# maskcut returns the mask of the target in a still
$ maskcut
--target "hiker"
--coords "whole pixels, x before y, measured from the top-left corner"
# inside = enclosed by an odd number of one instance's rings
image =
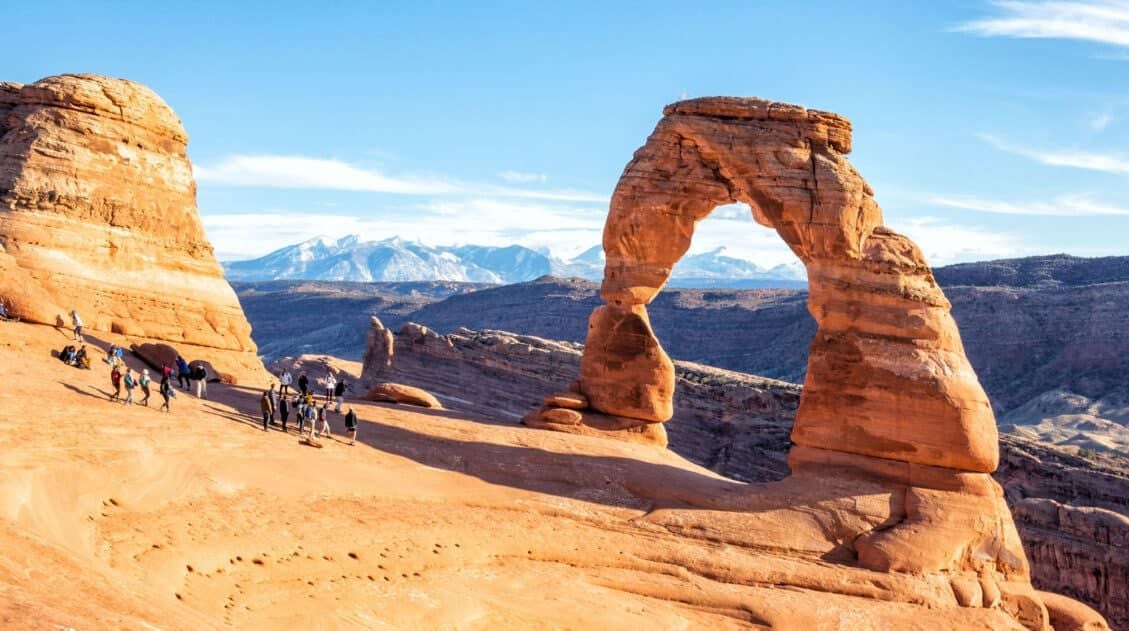
[[[268,426],[273,413],[273,406],[270,399],[270,395],[264,391],[260,400],[260,404],[262,415],[264,432],[269,431]]]
[[[345,426],[350,435],[350,440],[349,445],[354,445],[357,433],[357,415],[351,406],[349,406],[348,411],[345,417]]]
[[[312,437],[314,433],[314,429],[316,424],[317,411],[315,406],[309,404],[305,406],[304,420],[309,424],[309,435]]]
[[[324,403],[321,407],[317,409],[317,420],[321,422],[321,428],[318,433],[319,436],[331,437],[330,428],[328,422],[328,403]]]
[[[302,395],[304,396],[308,393],[309,387],[309,379],[304,371],[300,373],[298,381],[298,387]]]
[[[138,384],[143,394],[143,397],[140,404],[147,407],[150,396],[150,384],[151,382],[148,369],[143,369],[141,376],[138,380]]]
[[[295,395],[293,399],[292,404],[296,412],[296,419],[298,422],[298,432],[300,435],[304,431],[306,419],[306,408],[304,400],[299,395]]]
[[[341,380],[337,381],[334,391],[336,405],[335,412],[340,414],[342,412],[342,408],[344,395],[347,385],[343,377]]]
[[[111,345],[107,350],[107,354],[103,361],[111,366],[115,365],[115,359],[116,355],[117,345]]]
[[[120,400],[121,388],[121,380],[122,376],[117,365],[114,365],[110,373],[111,381],[114,391],[110,398],[111,401],[116,401]]]
[[[207,386],[208,372],[202,363],[197,363],[195,367],[192,369],[191,376],[196,382],[196,395],[198,398],[207,399]]]
[[[122,381],[126,390],[126,397],[123,403],[127,405],[133,405],[133,390],[136,385],[136,381],[134,377],[131,369],[127,367]]]
[[[290,404],[288,400],[285,396],[280,396],[279,401],[279,415],[283,433],[287,432],[287,427],[290,411]]]
[[[171,386],[170,375],[163,375],[159,387],[159,391],[163,399],[162,406],[158,409],[166,412],[170,412],[169,404],[171,396],[174,396],[174,388]]]
[[[280,377],[280,394],[284,396],[287,394],[290,386],[293,382],[293,377],[288,369],[284,369]]]
[[[166,379],[170,377],[172,373],[172,369],[167,363],[163,363],[161,371],[162,375],[162,379]]]
[[[335,376],[331,372],[327,372],[324,382],[326,390],[325,398],[325,402],[328,403],[332,402],[337,383]]]
[[[278,409],[278,394],[276,393],[274,384],[272,383],[269,388],[268,394],[270,399],[271,405],[271,418],[272,422],[275,420]]]
[[[3,300],[0,298],[0,320],[9,321],[15,320],[7,312],[6,307]]]
[[[76,352],[76,348],[72,345],[66,345],[59,354],[59,359],[65,363],[65,364],[70,365],[73,363]]]
[[[191,387],[190,378],[191,375],[189,366],[185,359],[182,356],[178,355],[175,361],[178,374],[178,383],[186,392]]]
[[[86,346],[83,344],[75,355],[74,365],[79,368],[90,369],[90,361]]]
[[[76,310],[72,309],[70,313],[74,331],[73,340],[77,342],[84,342],[83,331],[83,323]]]

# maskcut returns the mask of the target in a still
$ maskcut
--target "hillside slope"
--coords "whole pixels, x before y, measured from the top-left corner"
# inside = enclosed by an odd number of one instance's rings
[[[169,414],[107,402],[104,370],[80,371],[61,364],[47,353],[63,339],[52,327],[0,325],[0,380],[38,385],[34,393],[17,387],[0,391],[5,457],[0,467],[0,528],[3,532],[0,616],[8,630],[61,626],[141,629],[422,627],[499,628],[741,627],[1015,629],[1015,620],[1001,609],[963,609],[925,578],[859,570],[770,543],[741,520],[760,518],[740,508],[758,488],[724,479],[667,451],[523,428],[458,413],[410,410],[375,404],[357,405],[362,421],[358,446],[331,439],[320,451],[301,445],[295,435],[259,428],[255,389],[215,385],[208,401],[181,394]],[[52,401],[50,424],[29,431],[29,422],[42,422],[42,401]]]

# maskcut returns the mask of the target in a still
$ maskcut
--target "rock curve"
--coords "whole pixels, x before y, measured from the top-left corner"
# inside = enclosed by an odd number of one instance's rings
[[[110,331],[144,339],[196,347],[190,351],[220,365],[225,372],[242,372],[265,378],[245,316],[214,255],[196,210],[196,186],[187,152],[187,134],[173,110],[151,89],[127,80],[91,75],[51,76],[26,86],[0,83],[0,289],[11,309],[28,321],[48,324],[69,323],[69,310],[77,309],[88,331]]]

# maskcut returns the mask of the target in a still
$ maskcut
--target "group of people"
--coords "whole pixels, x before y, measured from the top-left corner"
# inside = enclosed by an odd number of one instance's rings
[[[310,387],[310,380],[305,372],[301,372],[297,380],[297,389],[288,400],[288,394],[295,380],[289,370],[283,370],[279,377],[280,388],[276,391],[273,383],[261,396],[260,403],[264,431],[268,431],[271,423],[279,421],[283,432],[288,431],[287,426],[291,412],[296,413],[299,434],[308,433],[309,437],[320,436],[331,436],[328,418],[331,404],[335,404],[334,412],[340,414],[348,385],[344,378],[339,379],[330,371],[322,381],[325,387],[324,399],[320,407],[316,403],[315,396]],[[354,445],[357,432],[357,415],[350,405],[345,414],[345,427],[350,436],[350,445]]]
[[[79,368],[90,369],[91,365],[86,346],[87,345],[83,344],[77,350],[74,345],[66,345],[59,353],[59,359],[68,365]]]

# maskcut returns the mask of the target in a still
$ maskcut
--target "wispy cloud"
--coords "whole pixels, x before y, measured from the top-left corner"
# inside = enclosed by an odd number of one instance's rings
[[[929,263],[933,266],[959,262],[1016,256],[1023,253],[1021,241],[1017,235],[971,226],[956,224],[950,221],[935,217],[926,216],[911,218],[893,228],[911,238],[919,247]]]
[[[543,173],[536,173],[524,172],[513,170],[507,170],[498,173],[498,177],[509,182],[520,183],[543,183],[548,180],[548,176]]]
[[[1129,208],[1117,206],[1097,201],[1086,195],[1068,195],[1057,197],[1050,201],[1015,202],[974,196],[931,196],[926,199],[927,203],[938,206],[980,212],[1000,214],[1042,216],[1129,216]]]
[[[608,196],[583,191],[565,190],[545,190],[470,184],[446,177],[430,176],[392,175],[375,168],[363,167],[340,160],[286,155],[233,155],[209,165],[198,164],[194,166],[195,177],[201,182],[244,187],[329,190],[426,196],[477,195],[568,202],[608,202]]]
[[[1109,127],[1114,121],[1114,114],[1110,111],[1106,111],[1093,117],[1088,121],[1088,125],[1092,131],[1103,131]]]
[[[999,10],[997,15],[978,19],[958,26],[955,30],[991,37],[1066,39],[1089,41],[1129,48],[1129,3],[1122,0],[1078,0],[1074,1],[1054,0],[999,0],[991,3]]]
[[[1129,175],[1129,157],[1122,154],[1075,150],[1071,149],[1063,150],[1045,150],[1033,149],[1014,145],[989,134],[979,134],[980,138],[1000,150],[1034,160],[1042,164],[1050,166],[1068,167],[1102,172],[1119,175]]]

